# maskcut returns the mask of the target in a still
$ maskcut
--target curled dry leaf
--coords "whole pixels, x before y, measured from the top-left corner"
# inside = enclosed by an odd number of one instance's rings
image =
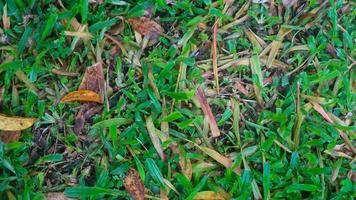
[[[128,193],[136,200],[144,200],[145,192],[145,188],[143,183],[138,173],[135,169],[131,168],[126,176],[124,180],[124,186]]]
[[[193,199],[196,200],[223,200],[225,199],[224,196],[220,194],[213,191],[201,191],[203,192],[198,192],[194,197]]]
[[[21,135],[21,131],[0,131],[0,139],[2,142],[7,144],[10,143],[14,142],[19,140]]]
[[[26,129],[30,127],[35,123],[36,119],[34,118],[29,118],[15,117],[11,117],[5,116],[0,114],[0,130],[7,131],[18,131]]]
[[[158,39],[159,35],[164,32],[164,29],[156,22],[146,17],[138,17],[136,18],[132,18],[128,19],[128,21],[134,30],[144,36],[154,41]]]
[[[77,91],[71,92],[64,96],[61,100],[61,102],[71,102],[75,101],[90,102],[102,103],[103,101],[101,96],[95,92],[88,90],[79,90]]]

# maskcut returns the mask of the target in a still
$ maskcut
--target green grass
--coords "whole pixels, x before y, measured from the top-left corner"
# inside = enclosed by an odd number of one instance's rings
[[[175,0],[173,5],[164,0],[133,1],[129,0],[105,0],[101,3],[90,3],[86,0],[74,1],[65,0],[59,1],[7,0],[0,2],[0,17],[6,12],[11,26],[6,27],[2,17],[0,21],[0,91],[5,91],[0,97],[0,113],[10,116],[34,117],[38,119],[32,128],[22,131],[20,140],[7,144],[0,142],[0,199],[45,199],[46,193],[58,191],[68,196],[84,199],[131,199],[123,185],[125,175],[131,167],[137,170],[150,197],[160,199],[161,190],[165,191],[170,199],[193,199],[200,191],[214,191],[229,199],[355,199],[355,153],[351,147],[355,145],[355,103],[356,11],[355,2],[338,0],[322,1],[301,1],[293,8],[284,8],[280,0],[272,6],[241,0],[234,0],[230,6],[223,1],[197,0]],[[81,135],[74,134],[75,117],[80,108],[80,103],[60,103],[60,99],[67,93],[78,89],[86,68],[102,60],[105,78],[108,85],[103,110],[87,121]],[[157,43],[142,50],[127,19],[144,15],[151,8],[151,17],[163,27],[164,32]],[[211,138],[209,120],[205,117],[195,93],[198,87],[202,87],[220,132],[220,137]],[[219,22],[217,34],[217,66],[222,68],[218,73],[220,93],[216,92],[211,51],[213,39],[213,24]],[[76,20],[86,33],[87,39],[65,35],[67,31],[76,31],[70,20]],[[53,68],[71,72],[79,72],[79,76],[71,77],[52,73]],[[123,45],[127,52],[121,50],[104,35],[109,34]],[[245,88],[247,95],[236,85],[237,81]],[[118,35],[113,33],[120,25],[123,29]],[[163,152],[163,157],[156,152],[160,147]]]

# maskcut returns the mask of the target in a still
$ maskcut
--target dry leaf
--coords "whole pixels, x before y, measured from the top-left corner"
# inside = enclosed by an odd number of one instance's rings
[[[101,96],[102,97],[104,96],[104,92],[105,82],[103,73],[102,64],[103,63],[99,62],[87,68],[86,69],[84,76],[81,83],[79,87],[79,90],[89,90],[95,92]],[[98,104],[94,103],[86,103],[81,106],[81,107],[75,118],[74,132],[77,134],[81,133],[84,127],[85,121],[101,111],[101,107],[98,107]]]
[[[215,119],[213,115],[210,107],[206,99],[204,92],[201,87],[198,87],[196,94],[197,97],[202,109],[204,113],[207,117],[208,118],[211,131],[211,133],[212,137],[216,137],[220,136],[220,132]]]
[[[74,199],[66,197],[64,194],[65,193],[59,192],[49,192],[51,193],[46,193],[46,200],[74,200]]]
[[[142,35],[147,37],[152,40],[157,40],[160,34],[164,32],[163,28],[156,22],[146,17],[138,17],[136,18],[132,18],[128,19],[128,21],[135,31],[141,34]]]
[[[198,192],[194,197],[193,199],[196,200],[223,200],[225,199],[224,196],[218,193],[211,191],[201,191],[203,192]]]
[[[135,169],[131,168],[126,176],[124,180],[124,186],[128,193],[136,200],[144,200],[145,192],[145,188],[143,183],[138,173]]]
[[[85,72],[84,76],[78,90],[90,90],[95,92],[102,96],[103,96],[104,92],[104,86],[105,86],[103,70],[101,61],[87,68]]]
[[[101,96],[95,92],[88,90],[77,90],[79,91],[75,91],[71,92],[64,96],[61,100],[61,102],[71,102],[75,101],[88,102],[93,102],[102,103],[103,101]]]
[[[31,118],[13,117],[8,117],[0,114],[0,130],[7,131],[18,131],[26,129],[32,126],[36,120],[35,118]]]
[[[19,140],[21,135],[21,131],[0,131],[0,139],[2,142],[7,144],[10,143],[14,142]]]

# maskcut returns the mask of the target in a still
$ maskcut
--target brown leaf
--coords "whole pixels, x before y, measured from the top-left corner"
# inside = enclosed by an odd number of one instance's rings
[[[84,76],[81,83],[79,87],[79,90],[89,90],[95,92],[101,96],[102,98],[104,95],[104,91],[105,83],[102,65],[101,61],[87,68],[86,69]],[[98,104],[94,103],[86,103],[81,106],[81,107],[75,118],[74,132],[77,134],[81,133],[84,127],[85,121],[101,111],[101,107],[98,107]]]
[[[0,131],[0,140],[5,143],[7,144],[10,143],[14,142],[19,140],[21,135],[21,131]]]
[[[8,117],[0,114],[0,130],[7,131],[18,131],[26,129],[32,126],[36,120],[35,118],[31,118],[13,117]]]
[[[131,168],[126,176],[124,180],[124,186],[128,193],[136,200],[144,200],[145,192],[145,188],[143,183],[138,173],[135,169]]]
[[[50,193],[46,193],[46,200],[74,200],[71,198],[69,198],[65,196],[63,192],[48,192]]]
[[[198,87],[196,94],[197,97],[203,111],[203,112],[207,117],[208,118],[211,131],[211,133],[212,137],[216,137],[220,136],[220,131],[218,127],[216,122],[215,117],[214,117],[210,107],[206,99],[204,92],[201,87]]]
[[[157,40],[160,34],[164,32],[163,28],[156,22],[146,17],[138,17],[136,18],[132,18],[128,19],[128,21],[135,31],[141,34],[142,35],[147,37],[152,40]]]
[[[84,76],[78,90],[90,90],[95,92],[102,96],[103,96],[104,90],[104,84],[105,86],[102,64],[103,63],[99,62],[87,68],[85,72]]]
[[[93,102],[102,103],[103,101],[101,96],[95,92],[94,92],[90,90],[77,90],[79,91],[74,91],[69,93],[62,98],[61,101],[62,102],[71,102],[75,101],[88,102]]]

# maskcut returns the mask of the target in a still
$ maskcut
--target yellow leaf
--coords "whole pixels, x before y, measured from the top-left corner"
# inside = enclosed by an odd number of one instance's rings
[[[102,97],[98,94],[95,92],[88,90],[80,90],[72,92],[71,92],[64,96],[61,100],[61,102],[69,102],[78,101],[89,102],[93,102],[102,103]]]
[[[201,191],[203,192],[198,192],[193,199],[196,200],[223,200],[225,199],[224,196],[218,193],[211,191]]]
[[[0,130],[7,131],[18,131],[26,129],[32,126],[36,120],[35,118],[30,118],[12,117],[8,117],[0,114]]]

